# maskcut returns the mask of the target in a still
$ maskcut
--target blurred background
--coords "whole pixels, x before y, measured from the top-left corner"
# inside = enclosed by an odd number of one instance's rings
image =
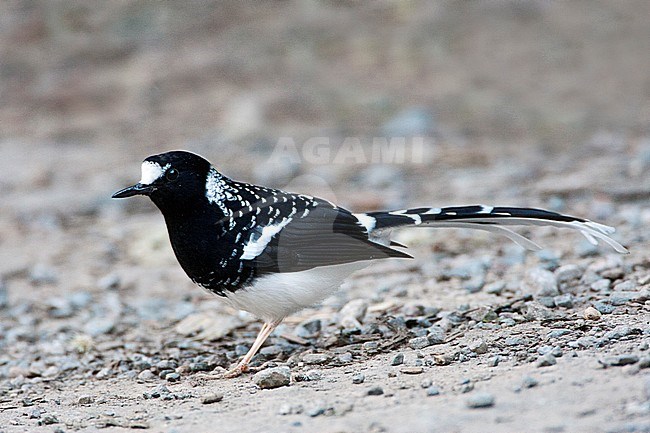
[[[16,0],[0,3],[0,126],[3,206],[39,212],[51,204],[67,211],[91,210],[113,190],[138,178],[139,161],[151,154],[181,147],[203,154],[228,175],[250,181],[311,190],[300,175],[320,178],[338,199],[353,207],[372,208],[410,204],[443,204],[504,198],[509,204],[543,204],[552,195],[604,193],[609,199],[622,185],[636,196],[649,186],[646,178],[617,183],[621,177],[647,171],[649,157],[650,79],[650,3],[644,0],[619,2],[590,0],[565,2],[542,0],[446,1],[282,1],[260,2],[218,1],[163,2],[157,1],[80,1]],[[270,159],[281,137],[289,137],[299,150],[310,137],[328,137],[333,156],[348,136],[370,149],[373,137],[427,137],[427,161],[379,166],[368,160],[318,164]],[[561,184],[552,175],[563,172]]]

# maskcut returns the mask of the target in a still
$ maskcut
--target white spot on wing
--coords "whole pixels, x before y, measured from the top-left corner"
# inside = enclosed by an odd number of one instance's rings
[[[493,212],[494,208],[491,206],[481,205],[481,210],[477,213],[480,214],[489,214]]]
[[[359,222],[366,230],[369,233],[373,231],[376,225],[376,220],[375,218],[363,213],[354,213],[356,214],[352,214],[359,220]]]
[[[292,220],[290,219],[285,219],[277,224],[263,227],[261,236],[256,240],[251,240],[244,246],[243,253],[240,259],[245,260],[250,260],[260,255],[274,236],[285,226]]]

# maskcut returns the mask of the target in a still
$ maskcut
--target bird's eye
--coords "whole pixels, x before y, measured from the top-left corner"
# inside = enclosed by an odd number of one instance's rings
[[[168,181],[174,181],[178,178],[179,174],[179,173],[176,169],[172,168],[171,168],[166,171],[165,176]]]

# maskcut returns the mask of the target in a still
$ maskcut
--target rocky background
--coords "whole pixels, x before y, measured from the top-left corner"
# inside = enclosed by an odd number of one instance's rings
[[[643,1],[372,1],[174,2],[13,0],[0,5],[0,433],[150,429],[157,432],[250,431],[396,432],[439,431],[650,432],[650,131],[650,3]],[[469,231],[420,229],[400,232],[396,239],[409,245],[415,260],[380,262],[352,277],[341,291],[320,305],[285,321],[254,361],[260,372],[227,381],[218,375],[248,349],[261,324],[251,317],[228,309],[214,297],[193,286],[174,260],[161,216],[147,200],[112,201],[109,194],[139,179],[139,162],[148,155],[176,147],[200,152],[231,177],[328,197],[353,210],[479,203],[538,206],[586,217],[617,227],[616,236],[632,253],[621,257],[606,246],[594,247],[577,234],[545,228],[521,231],[548,248],[531,254],[499,237]],[[424,136],[422,157],[373,161],[372,144],[375,137],[404,137],[407,149]],[[315,137],[328,139],[329,158],[315,160],[305,144]],[[350,144],[362,154],[342,154]]]

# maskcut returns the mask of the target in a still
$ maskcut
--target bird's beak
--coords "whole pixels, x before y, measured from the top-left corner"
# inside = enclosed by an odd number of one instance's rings
[[[134,185],[123,189],[116,192],[112,195],[112,198],[125,198],[137,195],[148,195],[154,190],[153,186],[149,185],[145,185],[138,183]]]

